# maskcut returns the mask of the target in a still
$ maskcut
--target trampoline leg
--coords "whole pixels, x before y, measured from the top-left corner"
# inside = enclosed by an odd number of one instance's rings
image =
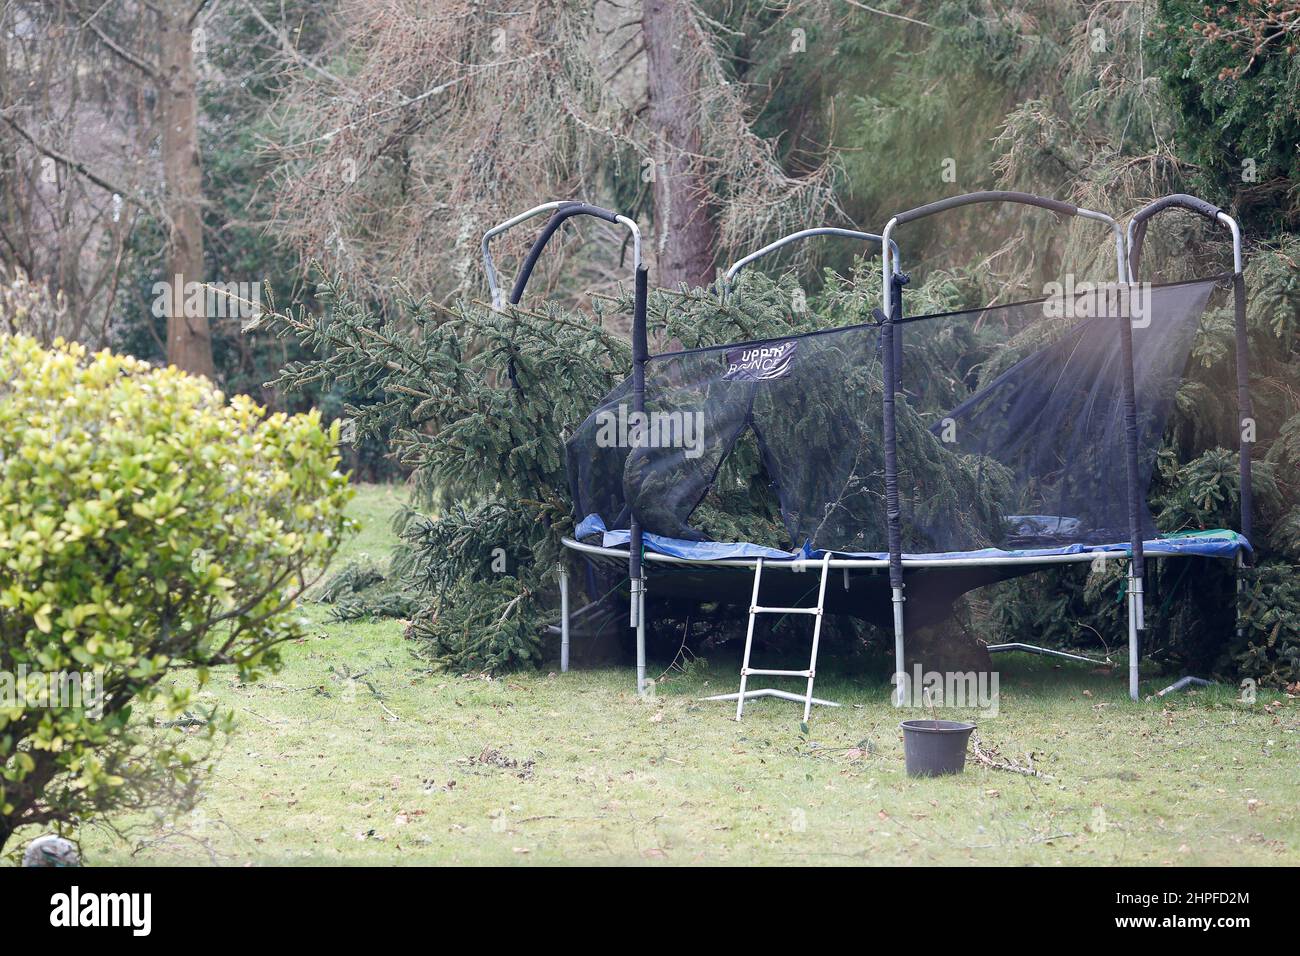
[[[1136,702],[1139,698],[1139,671],[1140,653],[1138,625],[1140,612],[1141,586],[1133,572],[1133,566],[1130,562],[1127,579],[1128,591],[1127,595],[1129,638],[1129,697]]]
[[[892,588],[892,595],[895,641],[895,657],[896,661],[895,674],[895,705],[901,707],[905,705],[905,650],[903,604],[904,600],[902,587]]]
[[[632,582],[633,586],[633,613],[636,624],[636,685],[638,695],[644,695],[646,691],[646,644],[645,621],[645,584],[643,579],[639,579]]]
[[[569,576],[567,568],[561,567],[559,575],[559,580],[561,604],[561,644],[560,667],[562,673],[566,673],[569,668],[570,638]]]

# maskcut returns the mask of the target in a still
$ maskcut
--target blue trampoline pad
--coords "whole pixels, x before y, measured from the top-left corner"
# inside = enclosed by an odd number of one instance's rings
[[[705,542],[680,539],[645,533],[644,542],[647,551],[687,560],[705,561],[731,559],[804,560],[822,558],[827,552],[805,548],[795,551],[780,550],[748,542]],[[1144,554],[1149,557],[1176,556],[1195,556],[1232,559],[1240,553],[1250,553],[1254,550],[1248,540],[1237,532],[1225,529],[1213,529],[1161,536],[1144,542]],[[988,548],[968,551],[903,554],[903,560],[971,560],[1044,558],[1093,553],[1128,553],[1129,542],[1105,544],[1074,544],[1048,548],[1014,549]],[[594,514],[581,521],[575,530],[575,537],[580,538],[599,533],[603,548],[626,547],[630,541],[630,530],[606,530],[600,517]],[[851,552],[833,551],[832,557],[887,560],[889,552]]]

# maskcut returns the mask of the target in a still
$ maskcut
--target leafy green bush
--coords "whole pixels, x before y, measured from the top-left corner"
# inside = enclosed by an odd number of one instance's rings
[[[278,645],[302,634],[303,621],[293,613],[296,596],[330,560],[351,522],[342,514],[351,492],[338,466],[337,427],[323,431],[318,413],[270,416],[243,395],[229,401],[205,380],[107,352],[89,356],[83,347],[58,342],[48,351],[29,338],[0,336],[0,674],[10,676],[0,704],[0,847],[18,825],[85,820],[116,809],[191,798],[199,764],[179,734],[150,729],[132,710],[139,703],[171,718],[193,707],[193,689],[165,679],[179,667],[194,667],[201,688],[214,664],[234,664],[244,679],[278,665]],[[44,676],[65,672],[102,682],[102,693],[68,701]],[[227,724],[215,712],[204,717],[209,735]]]

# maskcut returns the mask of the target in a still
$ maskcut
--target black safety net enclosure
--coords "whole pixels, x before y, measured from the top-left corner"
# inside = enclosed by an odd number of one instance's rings
[[[1145,499],[1168,416],[1211,292],[1220,280],[1211,279],[1154,287],[1103,286],[1029,302],[901,321],[907,335],[939,335],[946,324],[992,325],[1005,342],[979,374],[980,384],[972,395],[930,425],[947,453],[975,464],[981,474],[980,490],[994,497],[1001,525],[990,536],[987,526],[971,526],[936,508],[926,490],[904,480],[906,464],[933,454],[933,445],[899,429],[900,497],[905,549],[912,552],[961,552],[992,546],[1014,550],[1118,543],[1130,539],[1130,519],[1124,378],[1128,363],[1123,347],[1123,324],[1128,324],[1132,342],[1139,526],[1144,537],[1156,532]],[[906,402],[933,372],[916,358],[922,350],[906,350],[899,375],[900,402]]]
[[[1138,487],[1144,492],[1150,481],[1161,436],[1209,296],[1220,278],[1150,287],[1090,287],[1030,302],[895,320],[907,341],[896,379],[895,415],[903,550],[910,554],[961,553],[988,548],[1016,550],[1125,542],[1130,535],[1122,326],[1132,329]],[[884,473],[882,327],[868,323],[796,336],[650,356],[646,364],[645,415],[631,412],[629,381],[611,392],[568,441],[567,454],[577,521],[597,515],[604,530],[626,529],[635,516],[646,533],[690,543],[709,540],[691,518],[714,485],[725,457],[751,432],[779,505],[788,549],[878,555],[888,548]],[[924,392],[933,370],[925,366],[926,349],[912,346],[966,322],[1001,343],[984,367],[967,371],[971,396],[945,412],[924,411]],[[1143,502],[1139,516],[1146,534],[1155,531]]]
[[[1145,623],[1146,558],[1201,557],[1250,562],[1250,466],[1245,427],[1239,456],[1241,532],[1192,526],[1165,507],[1159,528],[1146,501],[1164,446],[1177,453],[1180,434],[1166,434],[1194,346],[1211,362],[1223,350],[1227,297],[1231,296],[1239,421],[1251,418],[1240,228],[1228,214],[1192,196],[1166,196],[1134,214],[1127,235],[1108,214],[1028,193],[992,191],[950,197],[891,216],[881,234],[849,233],[880,248],[880,305],[867,321],[809,332],[794,315],[782,335],[782,302],[765,303],[760,322],[741,322],[759,296],[730,282],[744,265],[797,239],[835,231],[815,228],[776,241],[732,265],[717,290],[681,291],[657,308],[664,337],[701,346],[649,355],[644,284],[638,283],[633,326],[633,376],[607,395],[565,443],[576,530],[565,546],[585,557],[589,592],[613,594],[627,584],[630,614],[622,620],[637,633],[638,689],[644,689],[647,617],[677,623],[688,636],[695,612],[710,620],[748,615],[737,716],[747,695],[782,694],[776,689],[745,690],[746,674],[806,677],[805,716],[809,708],[822,615],[845,615],[893,630],[897,703],[903,703],[908,661],[938,656],[961,672],[988,670],[990,653],[1030,647],[1021,641],[987,645],[952,617],[959,597],[974,589],[1048,568],[1115,561],[1120,570],[1097,579],[1120,580],[1127,611],[1130,697],[1138,697],[1138,666]],[[991,203],[1032,207],[1108,226],[1114,247],[1116,281],[1099,283],[1065,275],[1034,300],[908,315],[897,228],[965,206]],[[1176,206],[1228,227],[1233,241],[1233,273],[1152,285],[1138,281],[1142,234],[1151,215]],[[759,615],[814,615],[810,666],[798,669],[751,669],[748,660]],[[961,286],[940,279],[914,297],[932,303],[960,301]],[[764,336],[734,343],[703,339],[707,329],[737,329],[718,336]],[[854,320],[865,315],[860,296],[848,293]],[[810,591],[807,567],[821,568]],[[839,288],[829,303],[847,301]]]

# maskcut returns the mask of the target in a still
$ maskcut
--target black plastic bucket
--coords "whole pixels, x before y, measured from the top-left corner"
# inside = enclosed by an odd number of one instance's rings
[[[962,772],[964,768],[967,746],[970,735],[975,728],[974,724],[963,722],[927,719],[903,720],[899,726],[903,730],[906,771],[911,776],[935,776]]]

